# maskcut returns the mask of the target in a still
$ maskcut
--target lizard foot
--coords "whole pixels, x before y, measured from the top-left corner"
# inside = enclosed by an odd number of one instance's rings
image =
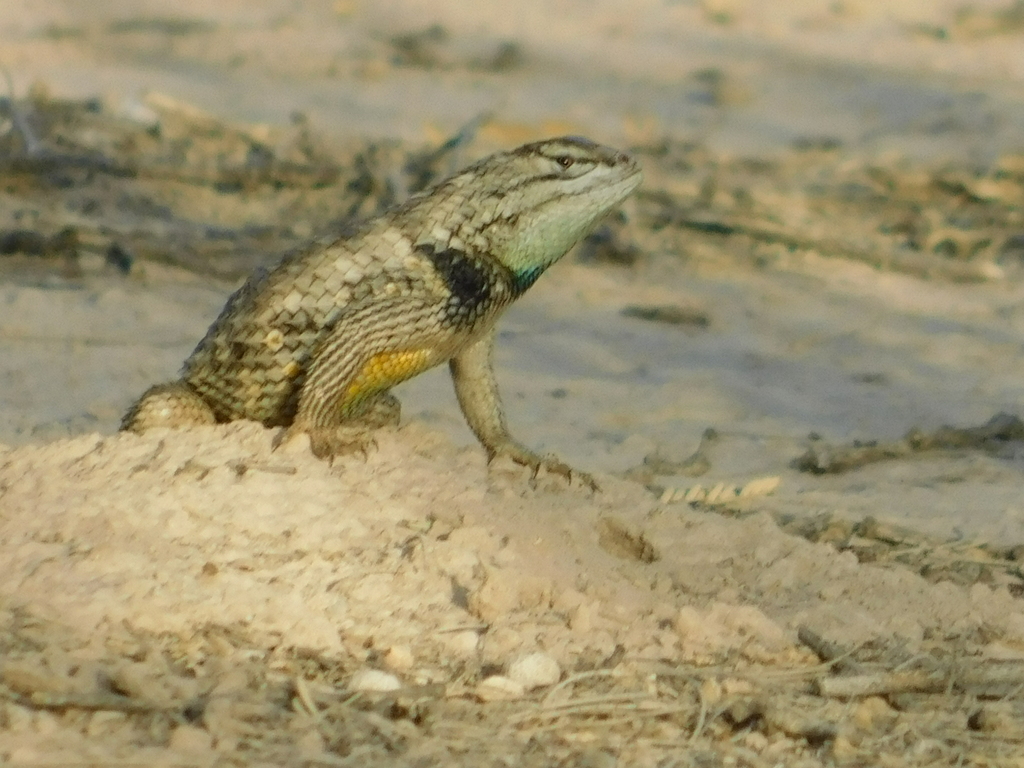
[[[316,428],[310,429],[298,428],[293,425],[280,433],[273,443],[274,450],[290,442],[299,434],[308,434],[312,453],[318,458],[333,463],[333,459],[338,456],[360,453],[366,459],[371,449],[376,447],[376,442],[372,434],[363,427],[350,427]]]
[[[590,474],[576,470],[552,455],[541,456],[516,443],[510,443],[493,452],[490,457],[489,462],[501,457],[506,457],[518,464],[528,467],[531,471],[531,479],[535,480],[542,467],[547,473],[561,476],[570,484],[575,480],[593,492],[599,491],[600,487]]]
[[[378,428],[392,426],[396,427],[400,424],[401,406],[400,401],[388,392],[384,392],[365,402],[357,417],[356,415],[352,420],[369,428]]]

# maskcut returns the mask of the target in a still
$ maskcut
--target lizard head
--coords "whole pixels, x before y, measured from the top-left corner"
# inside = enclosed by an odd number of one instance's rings
[[[492,254],[514,274],[520,291],[528,288],[546,268],[562,257],[569,249],[592,230],[600,219],[632,192],[642,181],[642,171],[630,155],[579,137],[563,137],[533,143],[486,158],[458,176],[474,178],[476,217],[480,219]]]

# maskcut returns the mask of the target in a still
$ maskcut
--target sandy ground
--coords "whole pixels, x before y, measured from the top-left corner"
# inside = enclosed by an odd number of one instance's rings
[[[74,255],[32,254],[25,244],[0,251],[0,579],[0,758],[13,764],[648,765],[1020,765],[1024,679],[1024,438],[969,431],[997,414],[1019,414],[1024,392],[1024,131],[1024,10],[1009,2],[789,2],[782,9],[744,0],[522,3],[514,15],[501,4],[239,2],[164,4],[5,1],[0,11],[0,64],[10,72],[19,108],[1,110],[0,235],[78,231]],[[403,427],[381,433],[371,455],[322,464],[300,442],[272,452],[273,433],[251,423],[140,437],[115,433],[121,413],[148,384],[171,378],[246,271],[352,213],[369,214],[409,187],[408,160],[486,113],[473,137],[432,169],[440,174],[493,149],[568,131],[635,150],[646,171],[645,186],[598,237],[556,267],[503,318],[496,365],[513,430],[521,440],[598,475],[600,493],[483,462],[441,369],[402,386]],[[244,176],[256,145],[276,158],[268,176]],[[132,165],[131,175],[99,170],[85,150]],[[847,469],[833,462],[867,446],[875,461]],[[44,148],[33,155],[17,122],[22,115]],[[793,461],[810,451],[828,472],[807,472]],[[113,243],[133,255],[129,268],[109,256]],[[372,192],[353,193],[361,167]]]

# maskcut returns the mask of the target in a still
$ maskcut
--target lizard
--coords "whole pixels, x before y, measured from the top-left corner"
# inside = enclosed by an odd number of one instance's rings
[[[250,419],[269,427],[286,427],[275,439],[275,446],[305,432],[315,456],[325,459],[366,447],[372,429],[399,423],[400,405],[390,387],[448,361],[460,409],[491,461],[503,455],[537,473],[541,468],[596,488],[593,479],[551,456],[540,456],[512,438],[506,423],[492,363],[496,321],[500,314],[642,182],[642,171],[630,155],[580,137],[561,137],[532,143],[488,156],[341,237],[323,238],[285,256],[274,268],[258,270],[235,292],[183,366],[180,380],[151,387],[126,413],[120,429],[135,432]]]

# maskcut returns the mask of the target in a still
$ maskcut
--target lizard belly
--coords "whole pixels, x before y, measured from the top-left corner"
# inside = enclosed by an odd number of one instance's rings
[[[367,399],[417,375],[443,362],[447,357],[432,349],[421,348],[419,349],[387,351],[374,355],[365,362],[360,370],[346,388],[341,406],[342,415],[346,417],[359,415],[360,407]]]

